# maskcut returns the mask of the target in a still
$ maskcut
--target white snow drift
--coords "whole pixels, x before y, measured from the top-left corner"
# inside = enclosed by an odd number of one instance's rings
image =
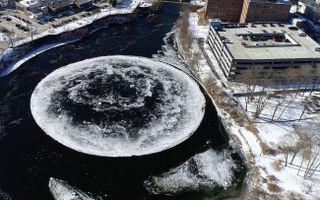
[[[49,75],[38,84],[31,97],[30,105],[33,117],[37,123],[47,134],[60,143],[77,151],[93,155],[112,157],[125,157],[137,155],[144,155],[163,151],[177,145],[190,137],[200,124],[203,118],[205,110],[205,99],[196,81],[188,75],[178,69],[163,63],[140,57],[122,56],[106,56],[83,61],[60,68]]]

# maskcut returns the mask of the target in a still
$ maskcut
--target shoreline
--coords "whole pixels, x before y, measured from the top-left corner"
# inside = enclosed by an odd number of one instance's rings
[[[246,168],[246,175],[242,181],[241,185],[241,189],[239,191],[239,196],[235,198],[232,197],[231,199],[237,199],[241,200],[244,199],[248,199],[249,195],[249,190],[253,182],[253,178],[251,174],[253,167],[250,162],[250,160],[247,156],[245,151],[241,148],[242,144],[239,140],[237,136],[236,130],[229,126],[228,125],[228,117],[227,119],[228,114],[218,105],[214,96],[210,94],[209,90],[206,86],[201,77],[201,75],[193,73],[193,70],[189,67],[187,62],[185,53],[179,41],[179,37],[180,36],[176,35],[175,38],[177,45],[177,49],[178,53],[183,61],[185,61],[186,65],[188,69],[192,75],[204,89],[207,93],[217,112],[217,116],[225,132],[229,138],[229,142],[231,147],[235,149],[235,150],[243,161],[244,164]],[[177,34],[178,34],[179,30],[177,28],[176,33]],[[198,41],[197,43],[196,41],[197,45],[199,45]],[[233,123],[235,122],[230,122]]]

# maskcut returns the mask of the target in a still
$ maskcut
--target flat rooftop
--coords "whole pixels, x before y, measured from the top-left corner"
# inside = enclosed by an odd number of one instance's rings
[[[264,3],[268,3],[281,4],[285,4],[292,5],[291,1],[289,0],[250,0],[250,2]]]
[[[320,59],[320,51],[316,51],[316,47],[320,47],[320,45],[300,30],[292,25],[286,24],[271,23],[257,24],[250,23],[248,24],[243,24],[239,25],[235,24],[224,24],[222,30],[217,30],[218,33],[221,39],[235,60],[236,59],[246,60],[263,59],[289,59],[306,59],[315,58]]]

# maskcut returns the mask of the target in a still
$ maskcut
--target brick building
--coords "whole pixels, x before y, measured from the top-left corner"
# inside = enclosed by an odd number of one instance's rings
[[[250,22],[270,22],[274,21],[279,22],[284,22],[288,21],[290,14],[291,2],[287,0],[268,0],[270,1],[262,0],[244,0],[242,12],[240,17],[240,21],[241,23]]]
[[[206,13],[206,17],[209,18],[217,18],[223,21],[232,22],[239,22],[239,20],[241,13],[243,5],[243,0],[207,0]]]
[[[206,18],[215,18],[219,19],[224,22],[255,22],[278,21],[283,22],[288,20],[289,18],[291,4],[290,0],[207,0],[206,11]]]

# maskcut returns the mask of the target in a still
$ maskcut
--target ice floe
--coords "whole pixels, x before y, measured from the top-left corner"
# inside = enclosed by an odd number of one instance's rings
[[[32,114],[36,122],[47,134],[60,143],[77,151],[93,155],[112,157],[123,157],[144,155],[163,151],[175,146],[189,138],[196,130],[201,123],[205,110],[205,98],[197,82],[183,71],[169,65],[146,58],[129,56],[107,56],[87,60],[71,64],[54,71],[39,83],[32,94],[30,105]]]
[[[194,191],[208,191],[213,190],[217,187],[221,187],[226,188],[232,186],[233,181],[234,177],[234,170],[236,165],[227,150],[220,152],[218,152],[212,149],[210,149],[202,153],[197,154],[187,161],[179,166],[168,171],[158,176],[153,176],[144,182],[147,189],[150,193],[159,194],[173,194],[181,192]]]

